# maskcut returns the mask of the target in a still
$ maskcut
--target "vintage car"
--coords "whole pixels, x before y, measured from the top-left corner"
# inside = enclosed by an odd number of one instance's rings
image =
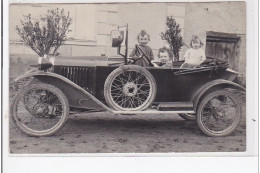
[[[10,112],[15,123],[21,131],[31,136],[48,136],[53,134],[60,130],[69,116],[70,112],[97,112],[104,111],[114,114],[130,115],[133,114],[178,114],[186,119],[192,120],[196,120],[199,127],[206,135],[213,136],[226,136],[233,132],[239,124],[242,115],[240,99],[231,90],[246,90],[237,83],[232,82],[238,74],[226,66],[216,65],[194,68],[180,68],[181,63],[175,62],[172,67],[163,68],[161,67],[154,67],[140,47],[136,44],[136,48],[140,53],[144,59],[149,61],[150,67],[144,67],[133,65],[128,62],[127,49],[127,34],[122,36],[122,31],[114,31],[116,36],[112,36],[112,47],[118,47],[118,54],[123,55],[120,53],[121,43],[125,40],[126,51],[125,51],[123,64],[112,64],[107,63],[107,57],[103,56],[97,57],[62,57],[40,58],[38,62],[39,69],[31,71],[17,78],[16,81],[32,78],[36,79],[19,91],[11,105]]]

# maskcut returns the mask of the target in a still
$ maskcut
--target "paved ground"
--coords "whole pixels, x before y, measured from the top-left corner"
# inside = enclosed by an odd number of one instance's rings
[[[74,115],[69,118],[62,130],[52,137],[42,137],[38,138],[34,137],[29,137],[23,134],[12,124],[10,126],[10,152],[13,153],[133,153],[156,153],[179,152],[223,152],[246,151],[246,130],[245,121],[243,120],[237,130],[229,136],[215,138],[206,136],[200,131],[195,122],[183,120],[176,115],[169,116],[163,115],[153,115],[117,116],[109,114],[96,114],[88,114]]]
[[[42,137],[38,138],[34,137],[30,137],[20,132],[10,120],[10,153],[134,153],[157,153],[180,152],[232,152],[237,151],[241,152],[246,150],[246,133],[245,110],[245,95],[241,95],[243,103],[243,118],[241,123],[237,129],[230,135],[226,137],[206,137],[199,129],[196,122],[184,120],[177,115],[136,115],[132,116],[126,115],[122,115],[118,116],[104,113],[80,114],[71,115],[64,127],[58,133],[51,137]],[[10,99],[12,99],[15,92],[10,92]]]

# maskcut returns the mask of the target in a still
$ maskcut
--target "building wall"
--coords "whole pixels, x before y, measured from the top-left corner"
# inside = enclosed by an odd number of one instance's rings
[[[239,51],[235,69],[239,72],[239,79],[242,84],[245,85],[246,69],[246,6],[245,2],[224,2],[220,3],[188,3],[186,6],[185,22],[184,43],[189,44],[192,35],[198,35],[201,39],[204,44],[204,50],[206,43],[206,32],[211,31],[227,33],[232,33],[236,34],[241,37],[238,45]],[[188,48],[184,47],[184,51]]]
[[[148,44],[153,50],[153,54],[156,55],[156,50],[164,44],[160,37],[160,32],[164,31],[166,19],[165,19],[167,12],[167,8],[166,4],[160,4],[162,3],[157,4],[153,3],[154,4],[142,3],[131,3],[129,4],[120,5],[119,13],[120,15],[120,24],[123,25],[128,24],[129,30],[128,34],[129,33],[128,37],[129,41],[129,53],[131,52],[135,45],[136,44],[138,44],[137,36],[140,32],[141,30],[145,30],[150,36],[150,41]]]
[[[147,44],[152,48],[155,58],[157,59],[158,49],[164,46],[167,46],[166,42],[161,39],[160,33],[166,31],[166,16],[173,16],[180,25],[182,29],[182,33],[183,35],[184,27],[185,7],[185,3],[129,3],[120,5],[118,13],[120,17],[119,22],[120,25],[124,25],[128,24],[129,30],[129,52],[131,52],[134,47],[134,45],[138,43],[137,36],[141,30],[145,30],[150,36],[151,41]]]
[[[11,44],[10,49],[10,53],[15,54],[35,54],[30,49],[23,46],[19,41],[19,37],[15,30],[15,26],[20,23],[21,16],[31,13],[34,16],[39,16],[44,14],[49,9],[59,7],[65,9],[66,13],[68,10],[72,19],[72,23],[70,27],[71,32],[69,33],[68,38],[64,45],[60,47],[59,52],[63,55],[68,56],[103,55],[112,56],[116,55],[116,48],[111,48],[110,37],[110,32],[120,26],[129,25],[129,53],[137,42],[137,34],[143,29],[149,33],[151,37],[151,41],[148,45],[153,49],[155,56],[159,48],[166,45],[165,41],[161,40],[160,33],[165,31],[166,16],[173,16],[180,25],[183,31],[182,34],[183,36],[184,30],[185,4],[181,3],[123,3],[121,4],[99,4],[91,5],[87,4],[73,5],[40,5],[36,6],[34,5],[14,4],[10,6],[10,38]],[[19,46],[19,50],[15,48]]]
[[[38,19],[40,15],[45,14],[48,9],[56,9],[54,8],[64,9],[66,13],[69,12],[72,19],[72,23],[69,29],[73,32],[69,32],[68,39],[63,46],[58,49],[60,53],[65,56],[87,56],[92,55],[96,56],[105,55],[111,56],[110,55],[116,54],[116,48],[111,48],[110,43],[110,34],[111,30],[116,29],[118,25],[118,5],[114,4],[110,5],[102,4],[81,4],[59,5],[55,4],[51,5],[45,4],[34,5],[28,4],[10,4],[10,22],[9,26],[10,30],[10,44],[11,42],[10,51],[11,54],[36,54],[28,48],[22,45],[19,41],[19,37],[15,29],[16,25],[19,25],[20,23],[21,16],[26,15],[30,13],[33,19]]]
[[[64,5],[56,4],[11,4],[10,7],[9,38],[10,42],[9,46],[10,58],[10,77],[13,78],[25,72],[31,64],[37,64],[38,55],[29,48],[23,45],[15,29],[17,24],[18,26],[23,15],[31,14],[33,20],[39,19],[39,16],[44,15],[48,9],[56,9],[54,8],[64,9],[67,14],[68,11],[72,19],[72,23],[69,28],[72,31],[67,35],[68,40],[59,48],[58,52],[63,56],[98,56],[102,55],[111,56],[117,55],[117,49],[111,47],[110,40],[110,31],[118,28],[118,5],[114,4],[109,5],[107,4],[62,4]]]

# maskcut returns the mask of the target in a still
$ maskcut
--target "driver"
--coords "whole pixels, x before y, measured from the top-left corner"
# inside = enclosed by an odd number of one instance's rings
[[[143,30],[138,34],[137,39],[139,43],[139,46],[148,57],[147,57],[150,61],[154,59],[153,53],[151,48],[148,46],[146,45],[149,43],[150,39],[149,33],[148,35],[145,30]],[[129,56],[131,60],[132,63],[137,65],[145,67],[149,66],[149,64],[143,59],[141,54],[134,48]]]

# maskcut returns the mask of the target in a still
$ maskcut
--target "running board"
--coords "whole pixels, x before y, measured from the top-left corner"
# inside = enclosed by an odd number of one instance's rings
[[[193,114],[196,113],[192,110],[186,111],[161,111],[154,109],[151,110],[150,108],[149,110],[139,111],[113,111],[114,114],[127,114],[131,115],[140,114],[174,114],[185,113],[189,113]]]
[[[192,111],[193,109],[193,103],[191,102],[160,102],[158,105],[158,110],[163,111]]]

